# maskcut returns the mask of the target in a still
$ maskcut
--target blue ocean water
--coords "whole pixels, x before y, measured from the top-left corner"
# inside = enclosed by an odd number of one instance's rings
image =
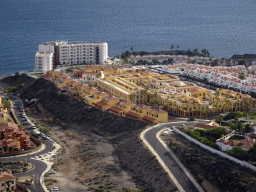
[[[197,48],[200,50],[205,48],[215,57],[223,57],[228,58],[234,54],[255,53],[255,36],[256,0],[217,0],[213,1],[199,0],[130,0],[126,1],[122,0],[1,0],[0,9],[1,22],[0,23],[0,76],[22,70],[34,70],[34,56],[40,43],[48,41],[63,39],[71,41],[106,41],[109,45],[109,55],[112,56],[127,50],[133,45],[135,51],[153,51],[170,50],[171,45],[179,46],[179,50],[184,50]]]

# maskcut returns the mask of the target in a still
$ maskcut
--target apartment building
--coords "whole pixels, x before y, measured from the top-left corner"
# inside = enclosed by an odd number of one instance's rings
[[[108,44],[105,42],[72,42],[62,41],[58,41],[54,44],[58,47],[59,53],[59,64],[62,65],[83,64],[94,63],[99,64],[103,64],[106,60],[108,57]]]
[[[47,71],[49,71],[53,69],[53,53],[43,52],[37,52],[35,56],[35,71],[38,72],[47,73]]]
[[[47,42],[38,46],[38,51],[35,56],[35,71],[46,73],[47,71],[52,70],[54,66],[59,65],[66,65],[87,64],[93,64],[91,63],[100,64],[104,64],[108,57],[108,44],[105,42],[97,42],[93,41],[83,42],[70,42],[63,40],[59,41],[53,41]]]
[[[114,95],[120,98],[127,100],[132,101],[136,103],[141,97],[141,90],[143,90],[142,88],[138,86],[134,83],[126,80],[125,78],[117,76],[114,76],[110,75],[112,76],[107,76],[103,78],[99,79],[98,78],[97,84],[101,89],[105,91],[111,95]]]
[[[11,192],[16,190],[16,177],[15,177],[11,174],[7,172],[3,172],[1,173],[0,174],[0,192],[7,192],[11,191]]]

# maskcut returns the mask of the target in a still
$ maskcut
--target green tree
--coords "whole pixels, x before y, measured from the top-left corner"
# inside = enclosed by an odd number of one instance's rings
[[[195,52],[197,55],[198,53],[198,49],[196,48],[192,51]]]
[[[243,80],[244,79],[245,79],[244,73],[239,73],[239,79]]]
[[[2,102],[5,109],[6,108],[9,110],[11,106],[11,103],[8,101],[6,100]]]
[[[238,122],[236,125],[236,130],[239,131],[243,131],[244,127],[242,123],[243,122]]]
[[[244,128],[244,132],[246,133],[250,133],[253,129],[249,123],[247,123]]]
[[[232,130],[235,130],[236,129],[236,125],[233,123],[232,122],[228,122],[228,126],[231,127]]]
[[[155,64],[160,62],[156,59],[153,59],[152,62]]]
[[[245,63],[246,65],[245,60],[244,61],[243,59],[239,61],[237,65],[245,65]]]

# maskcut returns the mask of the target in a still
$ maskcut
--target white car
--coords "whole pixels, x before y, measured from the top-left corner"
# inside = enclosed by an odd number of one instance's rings
[[[58,192],[58,187],[54,187],[49,190],[52,192]]]
[[[51,169],[48,173],[51,174],[55,174],[56,172],[56,171]]]
[[[42,139],[47,140],[49,140],[49,137],[44,135],[43,137],[42,135]]]

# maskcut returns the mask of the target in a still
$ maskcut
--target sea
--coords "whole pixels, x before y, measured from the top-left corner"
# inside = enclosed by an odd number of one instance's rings
[[[18,71],[33,71],[35,54],[38,49],[38,45],[44,42],[57,40],[80,41],[103,41],[108,43],[109,49],[109,56],[114,56],[128,50],[132,45],[135,51],[147,51],[149,52],[170,50],[171,45],[174,45],[174,49],[182,50],[193,49],[197,48],[198,50],[207,49],[212,57],[228,58],[235,54],[244,54],[246,53],[255,54],[256,50],[255,44],[256,20],[256,0],[216,0],[212,1],[206,0],[99,0],[1,0],[0,7],[0,76],[14,73]]]

